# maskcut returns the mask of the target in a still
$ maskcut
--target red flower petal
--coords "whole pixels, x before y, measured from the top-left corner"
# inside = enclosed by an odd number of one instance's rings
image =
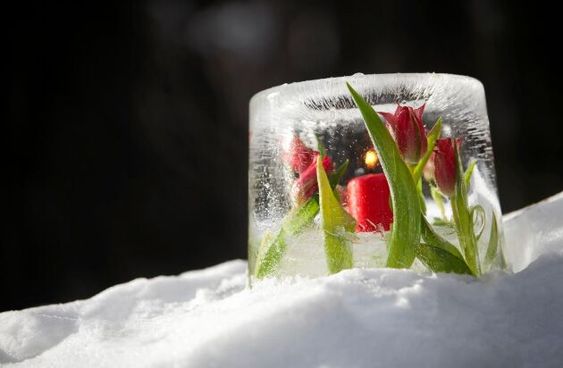
[[[437,185],[441,192],[447,196],[451,196],[455,190],[455,186],[457,170],[455,154],[455,147],[454,145],[459,143],[459,140],[455,140],[450,138],[440,139],[436,142],[436,147],[434,153],[434,177]]]
[[[423,105],[416,109],[414,109],[416,117],[421,122],[423,121],[422,118],[425,108],[426,104],[423,104]]]
[[[381,115],[382,115],[389,125],[394,129],[394,127],[396,124],[396,119],[397,121],[395,114],[393,114],[385,112],[377,112]]]
[[[308,199],[316,192],[318,188],[316,172],[316,163],[319,156],[319,153],[314,153],[314,157],[313,161],[306,169],[302,171],[299,177],[295,182],[292,189],[293,198],[298,203],[302,203]],[[331,158],[325,155],[322,162],[324,168],[327,174],[332,172],[333,166]]]
[[[294,172],[300,173],[309,167],[313,161],[315,156],[315,151],[307,147],[303,142],[298,136],[294,136],[294,137],[287,152],[284,153],[283,158],[284,162],[291,167]]]
[[[425,106],[425,104],[415,110],[411,107],[398,105],[394,114],[379,112],[385,119],[390,127],[391,132],[404,159],[411,164],[416,164],[427,150],[427,143],[426,134],[423,123],[422,118]]]

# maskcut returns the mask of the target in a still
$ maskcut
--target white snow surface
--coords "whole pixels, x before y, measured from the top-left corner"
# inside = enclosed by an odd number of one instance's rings
[[[563,193],[505,217],[507,255],[516,273],[496,273],[479,279],[451,274],[422,274],[411,271],[386,269],[350,270],[324,278],[264,282],[250,289],[246,288],[246,262],[239,260],[231,261],[203,270],[187,272],[178,276],[163,276],[151,279],[139,279],[109,288],[91,299],[0,314],[0,367],[335,367],[562,367],[563,356]]]

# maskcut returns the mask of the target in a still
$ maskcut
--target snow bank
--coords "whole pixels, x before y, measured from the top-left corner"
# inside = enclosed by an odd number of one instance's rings
[[[490,275],[480,280],[454,275],[419,274],[409,271],[380,269],[347,271],[321,279],[299,279],[278,283],[268,281],[250,290],[245,288],[246,262],[232,261],[205,270],[188,272],[176,277],[158,277],[150,280],[140,279],[113,287],[87,300],[0,314],[0,365],[10,367],[338,367],[560,367],[563,358],[563,194],[548,201],[505,217],[506,238],[512,247],[508,255],[518,273]]]

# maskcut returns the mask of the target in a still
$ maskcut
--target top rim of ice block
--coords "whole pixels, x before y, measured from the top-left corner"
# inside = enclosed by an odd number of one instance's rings
[[[375,82],[387,83],[394,82],[406,82],[414,79],[421,80],[419,79],[435,82],[457,81],[469,84],[473,84],[477,87],[483,88],[482,82],[473,77],[464,75],[445,73],[425,72],[423,73],[392,73],[370,74],[356,73],[352,75],[335,77],[331,77],[287,83],[270,87],[255,93],[252,97],[250,101],[266,97],[272,93],[279,92],[303,92],[307,90],[313,91],[320,87],[326,90],[330,88],[332,83],[335,92],[339,89],[337,85],[348,82],[358,86],[357,90]]]
[[[288,118],[299,117],[303,118],[303,108],[316,114],[329,113],[331,117],[340,116],[348,116],[352,111],[357,109],[346,87],[347,81],[373,105],[379,105],[415,102],[427,102],[435,108],[441,108],[447,105],[456,112],[455,104],[463,104],[463,110],[469,110],[479,118],[487,118],[484,89],[483,84],[475,78],[461,75],[441,73],[404,73],[370,74],[357,73],[353,75],[319,79],[283,84],[263,90],[255,94],[250,100],[251,120],[260,120],[264,113],[269,117],[274,110],[276,115]]]

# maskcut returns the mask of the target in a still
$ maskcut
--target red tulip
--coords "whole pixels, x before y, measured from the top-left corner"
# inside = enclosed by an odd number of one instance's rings
[[[284,162],[291,167],[292,170],[300,174],[309,167],[314,160],[315,156],[317,153],[313,150],[307,147],[303,142],[298,136],[294,136],[294,137],[287,152],[284,153],[283,158]]]
[[[460,143],[459,139],[446,138],[444,139],[439,139],[436,144],[431,160],[433,161],[434,171],[434,179],[438,187],[442,193],[449,197],[454,193],[457,173],[457,164],[455,155],[456,145],[459,150]]]
[[[315,152],[311,164],[304,170],[300,174],[299,178],[295,182],[292,189],[292,193],[294,200],[298,203],[302,203],[311,197],[318,189],[316,167],[317,160],[320,155]],[[324,168],[327,173],[332,172],[333,164],[331,158],[325,155],[322,162]]]
[[[424,154],[427,148],[427,140],[425,130],[423,124],[422,117],[424,110],[425,104],[415,110],[411,107],[398,105],[394,114],[382,112],[380,113],[385,119],[389,125],[399,149],[405,161],[410,164],[416,164]]]

